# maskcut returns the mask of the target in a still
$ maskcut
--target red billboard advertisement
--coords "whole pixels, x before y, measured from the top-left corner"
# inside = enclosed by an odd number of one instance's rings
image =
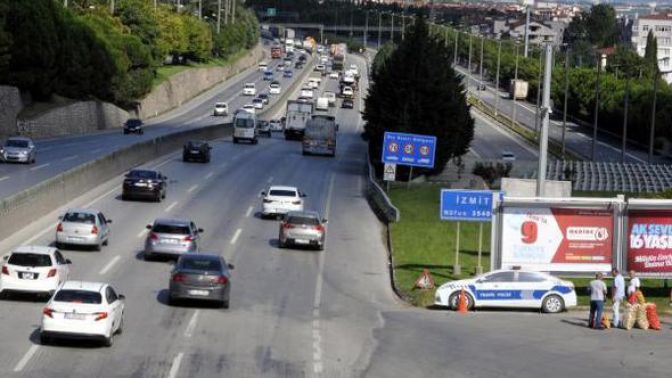
[[[645,210],[637,211],[633,210],[628,213],[627,240],[627,269],[651,275],[672,275],[672,211],[659,211]]]
[[[503,269],[515,266],[543,271],[564,272],[582,272],[607,271],[611,270],[613,251],[613,211],[572,208],[531,207],[506,207],[503,212],[501,242],[501,259]]]

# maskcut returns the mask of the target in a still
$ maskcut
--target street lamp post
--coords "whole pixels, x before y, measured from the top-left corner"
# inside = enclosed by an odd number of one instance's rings
[[[651,116],[650,136],[649,141],[648,164],[651,164],[653,159],[653,153],[655,133],[655,120],[656,112],[657,94],[659,77],[660,71],[656,65],[656,70],[654,76],[654,81],[653,96]]]
[[[496,117],[498,114],[499,96],[500,98],[499,92],[500,82],[499,84],[500,68],[501,49],[502,43],[500,39],[498,42],[497,69],[496,67],[496,82],[495,95],[496,93],[495,102],[495,106],[494,113]]]
[[[484,42],[485,38],[483,36],[481,39],[480,55],[480,59],[479,74],[481,83],[479,84],[483,85],[484,78],[483,77],[483,62],[484,46]]]
[[[365,25],[363,39],[364,48],[366,48],[368,44],[368,9],[365,13]]]
[[[524,41],[524,57],[526,58],[528,57],[529,43],[529,33],[530,13],[530,6],[526,4],[526,20],[525,24]]]
[[[393,43],[394,43],[394,13],[391,13],[391,28],[390,37]]]
[[[602,63],[601,55],[598,55],[598,61],[596,87],[595,98],[594,119],[593,132],[592,149],[591,160],[596,162],[596,144],[598,123],[599,109],[599,102],[600,80],[601,67]]]
[[[511,92],[512,90],[513,96],[512,123],[512,127],[515,127],[516,119],[516,110],[517,106],[516,99],[516,95],[515,91],[517,83],[518,77],[518,69],[519,51],[518,40],[515,43],[515,62],[514,77],[513,88],[509,88]]]
[[[621,159],[622,163],[625,163],[627,143],[627,134],[628,118],[628,114],[630,83],[630,77],[628,76],[626,70],[626,79],[624,101],[624,113],[622,143],[622,148]]]
[[[543,83],[543,91],[542,108],[541,112],[542,118],[540,134],[539,161],[537,180],[537,188],[536,193],[538,197],[543,197],[545,193],[544,183],[546,178],[546,171],[548,148],[548,138],[549,118],[551,110],[550,105],[550,93],[553,58],[553,48],[551,42],[545,44],[545,63]]]
[[[472,37],[470,33],[469,35],[469,52],[468,57],[467,78],[467,94],[469,91],[471,79],[471,71],[472,51]]]
[[[567,114],[568,100],[569,78],[569,67],[570,53],[570,49],[568,48],[565,55],[565,67],[564,88],[563,109],[563,113],[561,145],[561,155],[563,159],[565,158],[566,148],[566,134]]]
[[[453,61],[454,66],[457,66],[458,60],[458,45],[459,33],[456,29],[455,32],[455,39],[454,58],[454,63]]]
[[[220,34],[221,30],[221,16],[222,0],[218,0],[217,7],[217,22],[216,33],[219,34]]]
[[[403,7],[402,9],[402,16],[401,14],[402,21],[402,25],[401,38],[403,42],[405,38],[405,18],[406,18],[404,13],[405,9]]]
[[[535,115],[535,123],[534,128],[536,136],[539,137],[540,110],[541,94],[542,83],[543,65],[543,55],[541,49],[539,52],[539,68],[538,83],[536,100]]]
[[[378,12],[378,36],[377,47],[379,50],[381,46],[382,28],[382,16],[380,12]]]

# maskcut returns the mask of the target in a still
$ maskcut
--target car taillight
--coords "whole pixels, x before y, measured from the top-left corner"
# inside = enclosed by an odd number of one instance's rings
[[[295,227],[293,224],[287,223],[283,223],[282,225],[283,229],[291,229]]]
[[[174,282],[179,282],[177,283],[184,282],[185,282],[186,278],[186,276],[185,275],[181,273],[178,273],[173,275],[172,280]]]
[[[9,275],[9,271],[7,267],[8,266],[3,265],[2,268],[2,274],[7,275]]]
[[[154,233],[150,233],[149,237],[151,241],[152,240],[157,240],[159,239],[158,235]]]
[[[184,237],[183,241],[185,241],[189,242],[194,241],[194,237],[192,236],[188,236]]]
[[[324,231],[324,227],[321,225],[314,225],[313,228],[314,229],[321,232]]]
[[[50,277],[54,277],[56,274],[57,273],[57,269],[53,268],[54,269],[50,269],[47,275],[48,279]]]
[[[59,223],[57,226],[57,232],[63,232],[63,227],[62,223]]]
[[[106,319],[108,317],[108,313],[106,312],[98,312],[93,315],[97,316],[95,317],[95,321],[100,321],[98,320]]]
[[[295,201],[293,201],[292,204],[296,205],[300,205],[301,203],[301,201],[299,200]]]
[[[228,278],[225,276],[219,276],[216,281],[217,284],[221,284],[224,285],[228,283]]]
[[[98,234],[98,230],[97,226],[93,225],[91,230],[91,234],[96,235]]]
[[[46,307],[44,307],[42,312],[44,313],[42,314],[51,318],[53,318],[53,314],[54,310],[50,308]]]

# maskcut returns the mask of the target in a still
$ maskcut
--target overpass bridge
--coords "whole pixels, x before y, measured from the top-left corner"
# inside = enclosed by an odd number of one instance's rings
[[[355,25],[327,25],[320,23],[275,23],[263,22],[261,26],[277,27],[282,30],[289,28],[298,31],[310,31],[319,33],[320,44],[324,42],[324,33],[343,34],[348,34],[352,38],[360,36],[365,44],[372,36],[375,41],[379,34],[384,35],[389,39],[393,33],[397,34],[402,32],[402,28],[398,27],[384,26],[380,26],[371,24],[367,26]]]

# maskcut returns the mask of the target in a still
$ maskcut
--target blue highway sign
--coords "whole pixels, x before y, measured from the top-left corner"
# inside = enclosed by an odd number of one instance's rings
[[[501,196],[501,192],[496,192],[485,190],[456,190],[442,189],[440,203],[440,219],[444,220],[486,222],[490,222],[493,214],[493,205],[494,195],[497,194]]]
[[[385,132],[382,159],[383,163],[404,165],[428,168],[433,168],[437,138],[434,136],[411,134],[389,132]]]

